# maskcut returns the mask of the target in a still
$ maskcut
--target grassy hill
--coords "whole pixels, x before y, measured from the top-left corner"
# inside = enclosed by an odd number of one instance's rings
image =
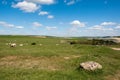
[[[0,80],[120,80],[120,51],[112,50],[111,47],[115,47],[115,45],[113,46],[96,46],[85,44],[87,45],[81,44],[70,45],[67,41],[72,40],[77,40],[86,41],[86,38],[75,38],[68,39],[66,38],[50,37],[22,36],[0,36]],[[95,61],[99,63],[103,66],[103,69],[102,70],[92,71],[86,71],[80,68],[79,69],[79,64],[85,61]],[[18,45],[15,47],[11,47],[7,44],[9,43],[15,43]],[[32,43],[36,43],[35,45],[31,45]],[[19,46],[19,44],[23,44],[23,46]],[[64,42],[62,43],[61,44],[61,39]],[[120,45],[118,45],[116,46],[120,48]]]

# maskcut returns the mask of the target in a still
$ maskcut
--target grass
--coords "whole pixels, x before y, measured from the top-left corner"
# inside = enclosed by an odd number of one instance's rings
[[[110,47],[112,46],[99,46],[87,45],[79,44],[71,45],[68,43],[60,43],[61,40],[67,40],[64,38],[55,38],[51,37],[43,38],[31,36],[0,36],[0,80],[120,80],[120,51],[112,50]],[[95,61],[99,63],[103,66],[103,69],[102,70],[90,71],[86,71],[80,68],[79,65],[82,62],[87,61],[91,61],[91,60]],[[17,46],[18,47],[12,48],[9,46],[5,44],[10,42],[14,42],[17,43]],[[36,45],[31,45],[31,43],[36,43]],[[25,44],[22,46],[18,46],[20,44]],[[120,47],[118,44],[117,47]],[[41,44],[43,45],[38,45]],[[58,44],[60,45],[55,45]]]

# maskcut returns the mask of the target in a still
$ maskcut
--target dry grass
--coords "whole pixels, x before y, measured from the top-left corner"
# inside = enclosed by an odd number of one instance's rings
[[[112,75],[109,75],[105,77],[105,80],[120,80],[120,71],[117,71],[116,74]]]
[[[38,69],[53,70],[53,71],[57,70],[61,70],[62,69],[62,65],[61,64],[66,61],[66,58],[61,56],[57,56],[47,57],[43,56],[39,57],[25,56],[7,56],[0,59],[0,67],[9,67],[20,68],[29,69],[34,68]],[[72,59],[80,57],[79,55],[72,55],[70,56],[65,56],[68,57],[70,59]]]

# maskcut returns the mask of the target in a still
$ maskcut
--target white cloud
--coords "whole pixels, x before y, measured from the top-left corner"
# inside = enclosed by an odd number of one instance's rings
[[[120,29],[120,25],[119,25],[114,28],[116,29]]]
[[[79,32],[80,34],[81,30],[80,28],[83,27],[85,27],[85,23],[78,21],[80,20],[75,20],[71,22],[70,21],[70,25],[71,25],[73,26],[69,28],[68,33],[68,34],[73,35],[78,35]]]
[[[25,1],[21,2],[16,3],[18,4],[13,4],[12,7],[15,8],[19,8],[19,9],[24,11],[25,12],[34,12],[40,8],[40,6],[37,6],[37,4],[30,2]]]
[[[47,4],[47,5],[55,3],[55,0],[26,0],[26,1],[35,3],[42,4]]]
[[[54,16],[52,15],[48,15],[49,20],[50,19],[54,18]]]
[[[79,21],[79,20],[75,20],[70,23],[70,24],[75,27],[85,27],[85,23]]]
[[[64,3],[67,5],[72,5],[80,1],[81,0],[64,0]]]
[[[104,22],[99,25],[96,25],[92,27],[86,29],[96,30],[107,31],[114,31],[112,30],[116,29],[120,27],[118,26],[114,28],[112,26],[116,26],[118,24],[114,22]],[[104,26],[110,26],[109,28]]]
[[[22,26],[16,26],[16,28],[21,29],[25,28]]]
[[[98,30],[103,30],[103,27],[99,25],[96,25],[87,29]]]
[[[34,27],[41,27],[43,25],[38,22],[34,22],[32,23]]]
[[[42,11],[38,14],[41,15],[47,15],[50,14],[46,11]]]
[[[111,28],[107,28],[104,30],[108,30],[113,31],[115,29]]]
[[[10,24],[6,22],[2,21],[0,21],[0,26],[4,27],[13,28],[17,28],[21,29],[25,27],[22,26],[15,26],[14,24]]]
[[[74,2],[76,1],[72,0],[71,1],[66,4],[68,5],[72,5],[76,3]]]
[[[38,15],[44,16],[42,15],[47,15],[47,18],[52,19],[54,18],[54,16],[49,14],[47,11],[41,11]]]
[[[111,31],[115,29],[111,28],[105,28],[104,26],[98,25],[96,25],[87,29],[96,30],[107,31]]]
[[[0,21],[0,26],[7,27],[16,27],[12,24],[10,24],[3,21]]]
[[[103,26],[113,26],[117,24],[113,22],[112,22],[104,22],[100,24]]]
[[[49,30],[53,30],[58,28],[56,27],[51,27],[47,26],[46,29]]]

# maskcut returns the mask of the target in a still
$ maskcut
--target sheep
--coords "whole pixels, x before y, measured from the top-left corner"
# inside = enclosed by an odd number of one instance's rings
[[[12,43],[11,42],[10,47],[16,47],[16,43]]]
[[[19,44],[19,46],[23,46],[23,44]]]
[[[59,44],[56,44],[57,47]]]
[[[38,44],[41,46],[42,46],[42,44]]]

